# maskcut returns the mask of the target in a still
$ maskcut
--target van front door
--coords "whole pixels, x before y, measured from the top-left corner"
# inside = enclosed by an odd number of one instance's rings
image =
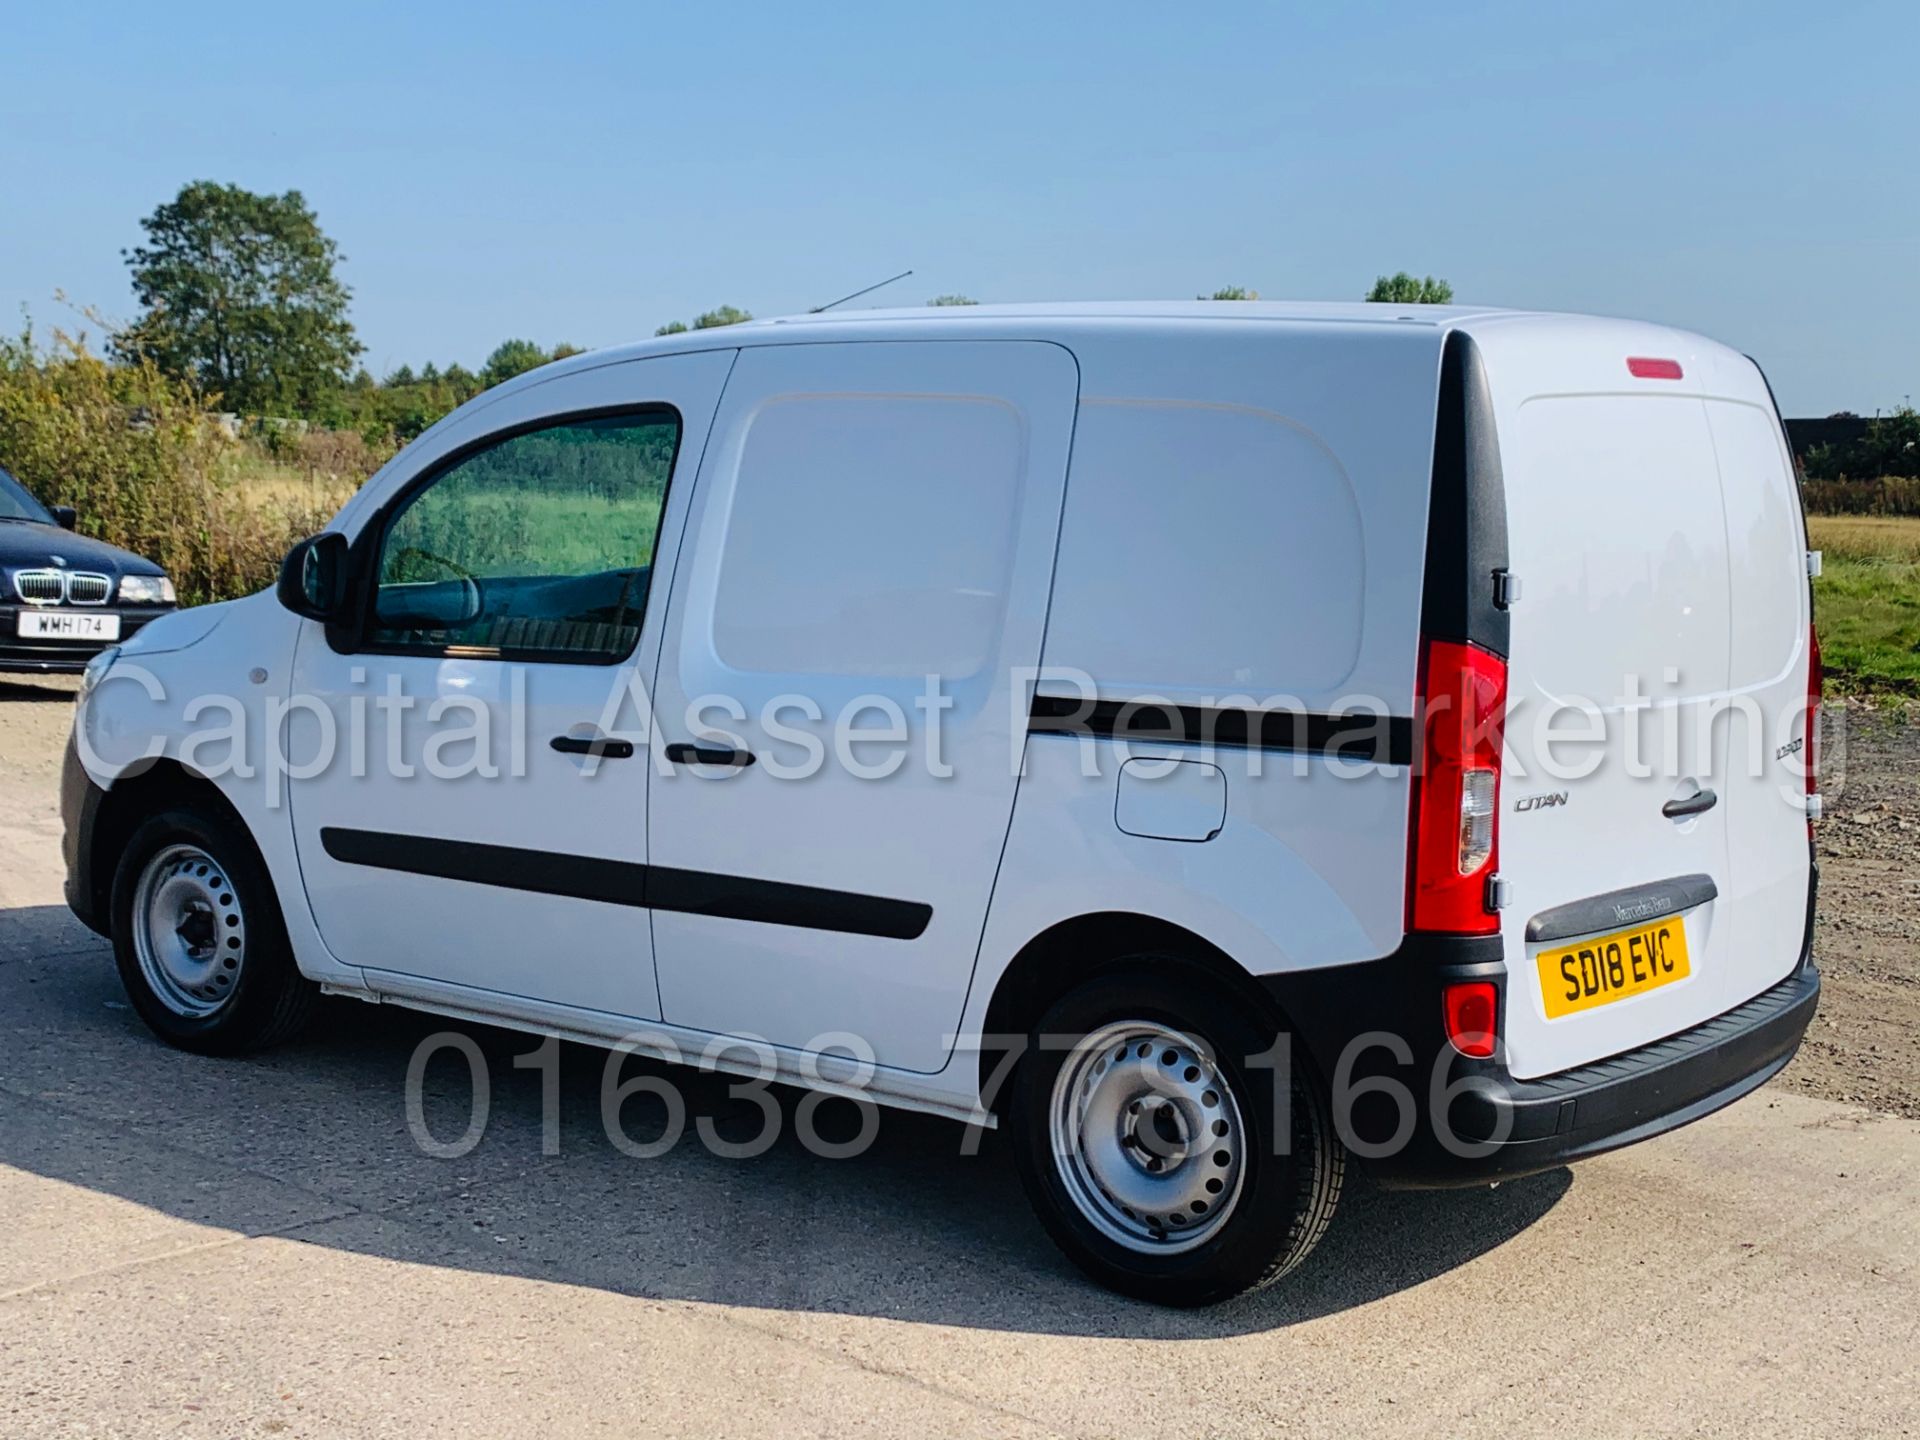
[[[1038,665],[1079,384],[1072,354],[1046,342],[965,342],[811,344],[743,351],[716,418],[673,588],[654,696],[656,762],[650,776],[650,899],[663,1012],[670,1023],[803,1049],[869,1047],[878,1064],[931,1073],[944,1065],[961,1012],[1013,806],[1029,685],[1021,669]]]
[[[337,959],[365,968],[376,989],[484,1008],[483,992],[648,1019],[659,1016],[645,894],[645,716],[630,700],[657,655],[666,580],[686,497],[734,352],[726,350],[606,365],[515,390],[419,441],[419,461],[362,523],[353,541],[366,581],[361,622],[331,635],[309,621],[297,640],[287,752],[297,771],[288,788],[301,873],[319,933]]]

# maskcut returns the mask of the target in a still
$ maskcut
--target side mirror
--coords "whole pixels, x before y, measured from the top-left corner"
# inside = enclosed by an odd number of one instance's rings
[[[77,522],[77,513],[73,506],[57,505],[50,507],[51,513],[57,525],[62,529],[69,531],[75,530]]]
[[[337,619],[343,613],[347,596],[348,542],[344,536],[334,532],[326,532],[299,542],[289,553],[282,565],[276,587],[277,598],[284,607],[301,616],[323,622]]]

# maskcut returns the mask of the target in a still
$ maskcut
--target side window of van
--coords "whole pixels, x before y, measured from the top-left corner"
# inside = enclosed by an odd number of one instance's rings
[[[377,587],[367,641],[372,648],[418,654],[611,663],[630,655],[638,639],[648,593],[660,518],[680,432],[679,417],[667,409],[565,421],[510,435],[464,457],[416,492],[388,522],[381,542]]]

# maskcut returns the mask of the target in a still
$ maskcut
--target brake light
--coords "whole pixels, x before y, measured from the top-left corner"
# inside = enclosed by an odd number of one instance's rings
[[[1447,985],[1442,992],[1445,1031],[1449,1042],[1463,1055],[1473,1058],[1490,1058],[1496,1050],[1497,991],[1493,982],[1472,981]]]
[[[1683,379],[1683,371],[1679,362],[1666,358],[1642,357],[1629,357],[1626,362],[1631,375],[1637,378],[1647,379],[1676,380]]]
[[[1497,933],[1499,916],[1487,906],[1487,882],[1497,866],[1499,778],[1507,681],[1506,661],[1475,645],[1429,640],[1422,658],[1419,712],[1423,736],[1419,771],[1414,778],[1409,929],[1454,933]]]
[[[1817,629],[1809,623],[1809,663],[1804,724],[1803,728],[1804,744],[1805,792],[1810,799],[1818,796],[1818,770],[1820,715],[1823,692],[1823,665]],[[1809,803],[1809,826],[1816,807]]]

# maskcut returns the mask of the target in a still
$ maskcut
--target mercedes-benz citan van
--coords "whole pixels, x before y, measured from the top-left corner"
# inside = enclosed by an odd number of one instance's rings
[[[683,335],[552,363],[477,397],[410,444],[287,561],[277,592],[161,617],[89,669],[63,788],[71,907],[112,942],[134,1007],[170,1043],[223,1054],[284,1039],[325,992],[654,1054],[1004,1128],[1040,1219],[1067,1255],[1108,1286],[1174,1304],[1206,1303],[1276,1279],[1325,1231],[1352,1163],[1397,1186],[1462,1185],[1518,1176],[1664,1132],[1743,1096],[1788,1063],[1813,1013],[1811,816],[1819,674],[1798,483],[1769,388],[1753,361],[1693,334],[1613,320],[1455,308],[1211,303],[1029,306],[815,316]]]

